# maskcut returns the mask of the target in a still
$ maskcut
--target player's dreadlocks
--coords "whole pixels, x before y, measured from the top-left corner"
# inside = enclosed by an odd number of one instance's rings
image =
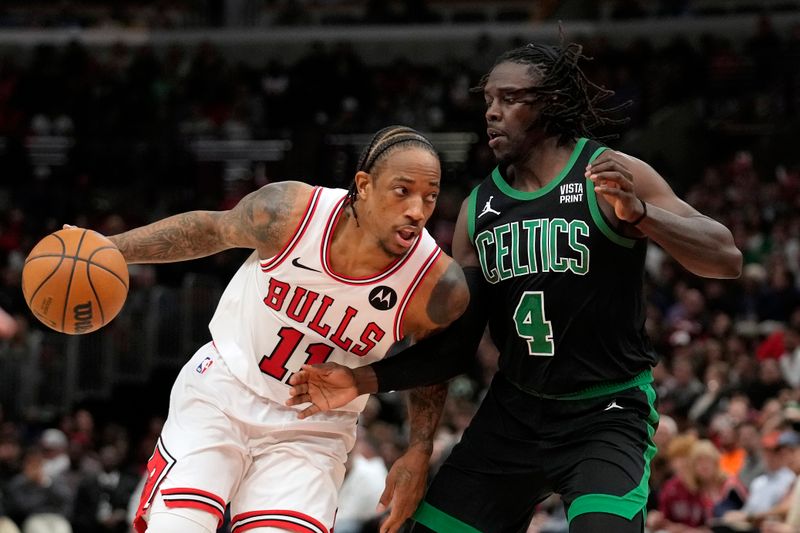
[[[361,155],[358,162],[357,171],[363,171],[368,173],[374,169],[378,163],[387,157],[392,151],[401,146],[412,147],[419,147],[427,150],[434,155],[439,157],[431,142],[419,132],[406,126],[394,125],[382,129],[376,133]],[[357,216],[354,206],[358,198],[358,191],[354,180],[348,190],[346,202],[350,207],[357,222]]]
[[[627,120],[612,118],[613,114],[629,106],[630,102],[609,108],[601,108],[597,105],[615,93],[590,81],[578,65],[580,59],[590,59],[582,54],[582,46],[576,43],[558,46],[531,43],[506,52],[497,58],[493,67],[506,62],[529,65],[529,71],[539,78],[538,86],[529,89],[542,104],[538,125],[542,126],[546,134],[558,136],[558,144],[564,144],[578,137],[597,137],[596,131],[600,126],[624,124]],[[483,91],[488,80],[489,72],[482,79],[475,91]]]

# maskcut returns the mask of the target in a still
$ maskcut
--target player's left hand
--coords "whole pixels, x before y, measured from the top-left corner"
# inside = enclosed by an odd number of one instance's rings
[[[406,453],[395,461],[388,473],[384,490],[380,498],[379,511],[388,507],[389,515],[382,523],[380,527],[380,533],[395,533],[414,512],[423,496],[426,484],[430,454],[411,447]]]
[[[644,211],[643,203],[636,195],[634,188],[634,177],[628,168],[625,157],[619,153],[612,150],[605,150],[590,164],[586,168],[585,176],[595,184],[595,192],[601,194],[608,203],[613,206],[616,215],[619,220],[629,222],[637,220]]]

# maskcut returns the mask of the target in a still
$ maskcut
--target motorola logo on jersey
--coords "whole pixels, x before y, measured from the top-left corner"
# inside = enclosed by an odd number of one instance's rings
[[[377,286],[369,293],[369,303],[375,308],[383,311],[391,309],[397,304],[397,294],[393,289],[387,286]]]

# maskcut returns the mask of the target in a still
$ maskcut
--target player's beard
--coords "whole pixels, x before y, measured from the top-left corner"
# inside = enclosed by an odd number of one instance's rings
[[[524,128],[524,138],[519,142],[512,142],[506,152],[502,154],[495,153],[496,160],[499,166],[504,167],[523,162],[527,159],[529,150],[525,148],[528,144],[528,138],[535,132],[536,137],[540,137],[542,139],[546,138],[546,123],[540,113],[533,118],[528,126]],[[530,148],[537,143],[530,143]]]
[[[379,238],[378,240],[378,244],[382,251],[388,255],[389,257],[396,258],[402,257],[406,252],[406,250],[400,251],[393,251],[389,246],[387,239]]]

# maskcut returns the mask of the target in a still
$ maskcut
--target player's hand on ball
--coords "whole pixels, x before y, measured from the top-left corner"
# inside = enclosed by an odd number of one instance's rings
[[[380,527],[380,533],[396,533],[408,518],[413,514],[424,494],[429,466],[430,454],[416,449],[412,447],[402,456],[394,462],[387,476],[385,487],[380,499],[379,510],[389,508],[389,515],[382,523]]]
[[[333,410],[346,404],[359,396],[356,381],[352,369],[335,363],[325,363],[317,365],[303,365],[302,369],[290,378],[290,396],[285,405],[293,406],[311,402],[312,405],[299,412],[298,418],[303,419],[319,412]]]
[[[597,193],[601,194],[606,201],[614,207],[615,214],[619,220],[630,222],[637,220],[643,212],[643,204],[636,195],[634,188],[634,177],[628,168],[625,156],[612,150],[605,150],[590,164],[586,168],[585,176],[593,182]]]

